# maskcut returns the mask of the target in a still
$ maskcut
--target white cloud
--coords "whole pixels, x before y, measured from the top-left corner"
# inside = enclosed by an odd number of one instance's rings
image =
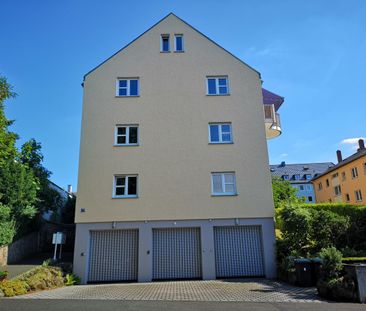
[[[354,137],[356,138],[351,138],[343,139],[340,143],[340,144],[345,145],[349,145],[351,149],[352,150],[354,151],[358,149],[359,145],[358,144],[359,139],[361,139],[365,140],[365,138],[363,137]]]

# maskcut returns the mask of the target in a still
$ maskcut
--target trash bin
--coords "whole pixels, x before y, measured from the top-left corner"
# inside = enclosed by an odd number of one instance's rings
[[[311,261],[312,266],[311,269],[312,284],[315,286],[316,285],[319,278],[320,278],[320,274],[322,261],[320,258],[312,258]]]
[[[313,286],[312,277],[312,264],[311,260],[307,259],[297,259],[293,262],[295,262],[295,266],[297,283],[298,286],[307,287]]]

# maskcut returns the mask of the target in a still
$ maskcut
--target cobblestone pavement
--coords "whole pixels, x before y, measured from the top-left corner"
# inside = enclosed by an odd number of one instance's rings
[[[145,301],[213,301],[248,302],[321,302],[316,292],[316,288],[304,288],[294,287],[280,282],[261,279],[260,280],[246,279],[239,280],[190,281],[121,284],[85,285],[67,287],[34,293],[13,298],[14,299],[89,299],[112,300]]]

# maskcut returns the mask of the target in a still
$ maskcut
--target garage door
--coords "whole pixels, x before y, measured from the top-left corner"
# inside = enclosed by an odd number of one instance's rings
[[[153,280],[164,279],[193,279],[202,277],[201,266],[201,249],[200,228],[160,228],[158,229],[153,229]]]
[[[129,229],[127,230],[90,231],[90,246],[89,267],[88,282],[101,282],[124,281],[132,281],[137,280],[138,262],[138,229]]]
[[[216,277],[233,277],[256,276],[264,276],[263,251],[261,233],[261,226],[224,226],[222,227],[214,227],[215,260],[216,264]]]

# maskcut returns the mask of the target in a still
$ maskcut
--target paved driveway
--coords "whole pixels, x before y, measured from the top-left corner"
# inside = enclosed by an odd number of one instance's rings
[[[188,281],[145,283],[123,284],[93,285],[84,285],[62,288],[46,291],[15,297],[15,299],[88,299],[111,300],[142,301],[209,301],[213,302],[217,301],[230,302],[312,302],[317,303],[321,302],[316,293],[316,288],[300,288],[287,285],[279,282],[260,279],[244,279],[240,280]]]

